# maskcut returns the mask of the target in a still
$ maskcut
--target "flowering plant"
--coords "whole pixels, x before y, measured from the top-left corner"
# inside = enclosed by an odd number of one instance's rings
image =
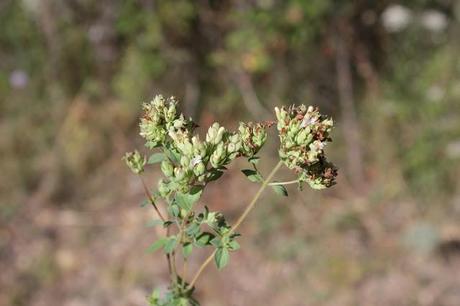
[[[164,226],[165,236],[160,238],[149,247],[149,251],[164,250],[171,280],[169,291],[161,297],[156,289],[149,298],[149,304],[155,306],[200,305],[193,297],[194,286],[203,271],[213,260],[219,270],[228,264],[231,252],[238,250],[240,246],[236,240],[239,235],[236,230],[245,219],[266,187],[271,186],[278,194],[287,195],[286,184],[297,183],[300,189],[305,182],[315,189],[322,189],[334,185],[337,171],[333,164],[327,161],[324,152],[325,145],[331,140],[330,133],[333,126],[333,121],[319,113],[318,109],[304,106],[275,108],[277,122],[240,123],[237,131],[229,131],[216,122],[210,126],[204,140],[194,133],[196,126],[191,119],[187,119],[177,111],[177,102],[173,97],[166,99],[159,95],[143,106],[144,112],[140,122],[140,134],[145,140],[146,148],[160,151],[151,155],[148,159],[136,151],[128,153],[123,158],[130,169],[141,178],[148,201],[152,205],[159,217],[153,224]],[[199,211],[197,205],[204,190],[209,183],[219,179],[233,160],[241,157],[246,158],[253,169],[243,169],[243,173],[251,182],[260,183],[260,188],[241,215],[233,225],[229,224],[222,213],[210,211],[206,206]],[[279,153],[280,161],[264,179],[257,166],[260,158],[256,155],[267,140],[267,129],[276,123],[279,132],[280,146]],[[195,248],[213,247],[212,252],[192,277],[187,279],[187,260]],[[164,178],[159,180],[157,190],[151,193],[141,176],[145,166],[160,163]],[[297,173],[297,179],[287,182],[276,182],[272,179],[283,164]],[[182,272],[178,271],[176,258],[182,256]],[[165,209],[161,211],[157,204],[164,201]]]

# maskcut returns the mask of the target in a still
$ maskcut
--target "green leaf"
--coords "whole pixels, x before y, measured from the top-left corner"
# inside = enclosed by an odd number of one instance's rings
[[[213,170],[210,174],[210,175],[207,180],[209,182],[214,181],[218,179],[222,176],[224,172],[219,170]]]
[[[221,239],[218,237],[216,236],[212,239],[211,239],[209,243],[215,247],[218,248],[220,248],[222,245]]]
[[[200,231],[200,225],[196,223],[192,223],[188,228],[187,226],[186,233],[190,236],[196,236]]]
[[[192,243],[188,243],[190,242],[183,244],[183,256],[186,258],[190,255],[193,249],[193,247]]]
[[[179,207],[180,207],[188,212],[192,209],[194,203],[198,201],[201,196],[202,190],[198,190],[200,191],[193,191],[190,193],[176,193],[175,200],[175,201]]]
[[[229,253],[227,249],[222,247],[220,248],[218,248],[216,252],[214,257],[216,265],[219,270],[223,268],[228,264],[229,260]]]
[[[286,196],[286,197],[288,196],[288,192],[285,186],[281,185],[273,185],[270,187],[272,187],[276,194],[280,195],[281,196]]]
[[[206,232],[205,232],[201,234],[196,238],[196,245],[200,247],[206,247],[204,246],[210,245],[210,241],[215,237],[212,233]]]
[[[160,238],[152,244],[147,248],[147,252],[151,253],[163,247],[167,241],[167,238]]]
[[[175,248],[177,243],[177,237],[175,236],[169,236],[164,244],[164,251],[168,254],[172,252]]]
[[[170,150],[164,149],[164,152],[167,157],[175,163],[179,163],[180,161],[180,155],[176,152]]]
[[[260,158],[261,157],[253,156],[249,158],[248,157],[248,161],[251,163],[255,165],[259,162]]]
[[[153,227],[159,225],[164,225],[164,222],[163,221],[158,219],[153,219],[155,220],[151,220],[146,223],[146,227]]]
[[[153,153],[149,158],[147,163],[149,164],[153,164],[158,163],[163,161],[165,157],[163,153]]]
[[[233,240],[229,242],[228,245],[229,250],[234,251],[238,250],[240,247],[239,243],[234,240]]]
[[[241,171],[243,172],[243,174],[252,182],[262,182],[263,180],[262,176],[257,171],[249,169],[245,169]]]
[[[178,206],[179,205],[171,204],[168,208],[170,214],[175,217],[179,216],[180,210]]]

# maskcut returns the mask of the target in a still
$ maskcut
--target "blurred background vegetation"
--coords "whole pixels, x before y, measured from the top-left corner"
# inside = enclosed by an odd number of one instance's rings
[[[292,191],[287,203],[268,195],[243,230],[243,249],[234,255],[227,276],[210,269],[199,285],[200,299],[207,305],[460,305],[460,184],[457,177],[460,171],[460,2],[453,0],[368,1],[296,0],[174,0],[98,0],[2,0],[0,4],[0,305],[143,305],[151,287],[164,285],[167,276],[161,256],[144,253],[155,232],[143,226],[151,212],[136,205],[142,200],[142,187],[119,160],[125,151],[141,145],[137,125],[141,102],[159,93],[180,98],[182,110],[204,128],[216,120],[234,128],[238,120],[271,119],[274,105],[313,104],[336,119],[335,141],[328,147],[331,158],[340,167],[339,185],[324,193]],[[255,188],[245,183],[236,166],[205,199],[213,209],[222,209],[234,217]],[[268,160],[276,158],[276,140],[263,153]],[[148,174],[154,187],[159,173]],[[200,258],[193,259],[192,268],[198,266]]]

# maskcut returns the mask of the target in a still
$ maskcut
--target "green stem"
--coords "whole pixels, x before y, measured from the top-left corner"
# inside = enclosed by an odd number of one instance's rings
[[[148,189],[148,188],[144,180],[141,176],[139,176],[143,185],[143,186],[145,193],[151,204],[154,208],[156,212],[162,221],[165,222],[166,220],[161,213],[155,203],[153,197]]]
[[[280,161],[272,170],[265,180],[263,181],[261,186],[251,201],[242,214],[237,220],[230,230],[226,235],[231,235],[240,225],[245,219],[255,205],[262,193],[269,184],[269,183],[273,177],[282,165],[282,161]],[[200,267],[194,276],[188,287],[190,289],[192,289],[197,280],[206,267],[210,264],[217,250],[215,249],[207,258],[204,262]]]
[[[270,186],[285,185],[294,184],[299,182],[299,181],[297,178],[296,180],[281,182],[274,182],[267,184]]]

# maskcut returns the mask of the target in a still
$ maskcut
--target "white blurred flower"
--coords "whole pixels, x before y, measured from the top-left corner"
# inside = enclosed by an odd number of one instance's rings
[[[430,31],[435,32],[440,32],[446,29],[448,22],[446,15],[436,10],[426,10],[422,15],[420,21],[423,27],[424,27]]]
[[[391,5],[386,8],[382,14],[381,18],[383,25],[387,31],[392,32],[398,32],[402,30],[407,27],[412,20],[413,19],[411,10],[401,5],[395,5]]]

